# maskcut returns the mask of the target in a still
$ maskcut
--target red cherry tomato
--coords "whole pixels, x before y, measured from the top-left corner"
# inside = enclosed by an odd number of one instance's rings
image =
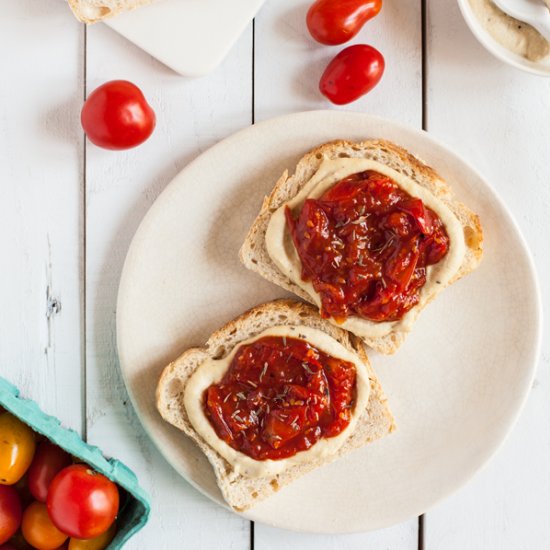
[[[68,466],[72,463],[71,457],[61,448],[47,441],[45,441],[39,444],[32,463],[28,471],[28,484],[30,491],[36,500],[40,502],[46,502],[47,495],[50,484],[54,477],[64,468]]]
[[[25,509],[29,504],[35,500],[29,489],[28,482],[28,476],[26,475],[18,481],[13,487],[17,492],[21,502],[22,509]]]
[[[24,511],[21,527],[24,538],[30,545],[39,550],[56,550],[68,539],[67,535],[59,530],[52,522],[50,518],[45,503],[34,502]]]
[[[20,526],[22,514],[21,503],[19,496],[15,488],[10,486],[0,485],[0,544],[7,542],[14,534]]]
[[[47,503],[48,511],[53,522],[58,528],[72,537],[82,539],[88,539],[97,537],[107,531],[117,517],[119,506],[119,495],[117,485],[104,476],[95,472],[86,465],[72,465],[59,472],[52,482],[48,492]]]
[[[317,0],[309,9],[306,20],[308,28],[313,38],[322,44],[331,45],[337,45],[342,44],[354,37],[368,20],[374,17],[380,12],[382,5],[382,0]]]
[[[90,94],[82,109],[81,116],[82,126],[88,137],[94,144],[107,149],[116,150],[128,149],[139,145],[149,138],[155,128],[156,120],[155,113],[147,102],[141,90],[131,82],[120,80],[116,80],[105,83]]]
[[[331,102],[340,105],[346,104],[356,100],[374,88],[382,77],[385,66],[384,58],[378,50],[368,45],[353,45],[340,52],[329,64],[321,77],[319,89]]]

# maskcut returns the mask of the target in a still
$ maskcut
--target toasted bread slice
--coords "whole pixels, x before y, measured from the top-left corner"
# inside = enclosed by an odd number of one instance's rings
[[[331,142],[320,146],[304,156],[299,162],[292,177],[286,171],[277,182],[271,194],[265,198],[259,214],[251,227],[240,251],[240,258],[244,266],[272,282],[308,301],[313,302],[312,297],[302,288],[296,284],[284,273],[280,271],[271,258],[266,247],[266,231],[272,215],[277,209],[297,195],[317,171],[324,159],[353,158],[370,159],[381,163],[406,176],[428,190],[446,205],[458,219],[464,230],[466,253],[460,268],[449,284],[457,280],[475,269],[481,261],[483,237],[479,217],[455,198],[451,189],[435,171],[404,149],[388,141],[380,140],[369,140],[357,143],[342,141]],[[393,331],[383,336],[363,338],[366,344],[382,354],[393,354],[404,341],[407,333],[403,331]]]
[[[379,382],[369,363],[362,342],[351,334],[332,325],[320,317],[316,309],[308,304],[287,300],[280,300],[261,305],[250,310],[212,334],[204,347],[189,349],[164,369],[157,387],[157,408],[164,419],[181,430],[195,441],[208,458],[214,470],[218,484],[226,501],[237,511],[244,511],[304,474],[334,460],[367,443],[381,438],[394,430],[394,420]],[[369,370],[370,391],[367,409],[363,411],[353,432],[334,456],[294,465],[278,475],[256,478],[248,478],[235,472],[230,464],[211,447],[194,429],[189,420],[184,404],[184,392],[189,378],[207,358],[222,358],[227,356],[239,343],[260,333],[271,326],[305,326],[321,330],[336,340],[347,349],[358,356]]]
[[[121,12],[131,10],[150,3],[154,0],[67,0],[76,17],[81,21],[87,23],[94,23],[109,17],[114,16]]]

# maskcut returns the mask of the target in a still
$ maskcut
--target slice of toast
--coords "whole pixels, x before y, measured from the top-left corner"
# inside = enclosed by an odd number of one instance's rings
[[[226,501],[237,511],[244,511],[304,474],[334,460],[367,443],[381,438],[394,430],[394,420],[387,404],[387,400],[371,366],[361,341],[350,333],[334,326],[320,317],[316,309],[308,304],[287,300],[277,300],[252,309],[230,322],[210,336],[205,347],[189,349],[164,369],[157,387],[157,407],[164,420],[178,428],[195,441],[208,458],[214,470],[218,484]],[[230,464],[202,439],[190,423],[184,404],[184,393],[187,382],[196,369],[208,358],[220,359],[226,356],[241,342],[262,332],[267,328],[281,325],[295,325],[311,327],[323,331],[360,358],[368,369],[371,388],[367,408],[361,415],[355,429],[334,456],[294,465],[280,474],[252,479],[236,473]]]
[[[131,10],[150,3],[154,0],[68,0],[69,5],[77,18],[81,21],[87,23],[94,23],[109,17],[114,16],[121,12]]]
[[[293,175],[289,177],[288,170],[280,177],[270,195],[265,197],[260,211],[249,231],[240,252],[240,258],[244,266],[283,288],[290,291],[309,302],[313,302],[312,297],[304,290],[278,269],[268,253],[265,240],[266,231],[272,215],[277,209],[297,195],[316,172],[325,159],[352,158],[370,159],[383,164],[404,175],[428,190],[450,208],[463,227],[466,247],[466,253],[460,268],[449,284],[474,270],[480,263],[482,256],[483,235],[479,217],[456,199],[447,183],[431,168],[404,149],[388,141],[382,140],[368,140],[361,142],[335,141],[320,146],[304,156],[299,162]],[[380,353],[393,354],[403,342],[407,333],[402,331],[393,331],[383,336],[364,338],[365,343]]]

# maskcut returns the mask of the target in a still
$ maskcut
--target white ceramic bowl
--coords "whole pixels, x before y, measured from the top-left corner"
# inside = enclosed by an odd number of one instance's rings
[[[459,7],[466,22],[472,32],[477,39],[489,52],[502,61],[514,67],[533,74],[550,77],[550,57],[540,61],[536,62],[531,61],[507,49],[497,42],[482,25],[471,8],[469,0],[458,0]]]

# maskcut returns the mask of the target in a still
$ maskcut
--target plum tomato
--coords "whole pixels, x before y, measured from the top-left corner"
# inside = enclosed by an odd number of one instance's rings
[[[35,438],[33,430],[16,417],[8,412],[0,413],[0,485],[12,485],[18,482],[24,475],[32,462],[35,451]]]
[[[48,491],[47,502],[48,511],[53,522],[61,530],[74,538],[85,539],[95,538],[107,531],[116,519],[119,507],[119,493],[116,484],[103,475],[93,471],[88,465],[78,464],[67,467],[60,471],[53,480]]]
[[[128,149],[139,145],[149,138],[156,126],[156,117],[154,111],[149,105],[142,92],[137,86],[130,82],[122,80],[114,80],[101,85],[89,95],[81,111],[81,120],[82,126],[88,137],[94,144],[105,149],[118,150]]]
[[[21,502],[18,494],[15,488],[3,485],[0,485],[0,545],[6,542],[13,536],[20,526],[22,514]]]
[[[71,538],[69,542],[68,550],[105,550],[114,537],[116,532],[116,525],[114,522],[107,531],[98,537],[86,540],[82,539]]]
[[[353,102],[373,89],[381,79],[385,68],[385,63],[382,54],[372,46],[358,44],[348,47],[340,52],[328,65],[321,78],[319,86],[320,91],[333,103],[341,105]]]
[[[57,528],[50,519],[45,503],[34,502],[24,511],[21,527],[24,538],[29,544],[38,550],[56,550],[67,540],[68,536]]]
[[[306,22],[310,33],[315,40],[326,45],[339,45],[348,41],[356,35],[367,21],[373,18],[380,12],[382,5],[382,0],[317,0],[312,5],[307,13]]]
[[[32,463],[28,471],[28,482],[29,490],[37,501],[45,503],[47,497],[48,489],[54,477],[63,469],[72,463],[71,456],[58,446],[46,441],[42,441],[38,446]]]

